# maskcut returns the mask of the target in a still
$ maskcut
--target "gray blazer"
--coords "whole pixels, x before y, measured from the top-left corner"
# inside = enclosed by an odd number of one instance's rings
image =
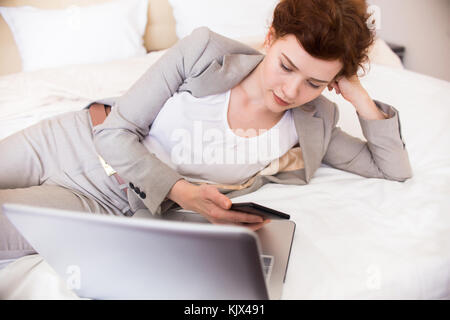
[[[99,100],[95,102],[111,105],[112,109],[104,123],[94,128],[94,142],[97,151],[122,178],[140,189],[140,194],[129,189],[128,196],[132,210],[148,208],[152,214],[160,214],[177,204],[165,197],[172,187],[182,176],[168,166],[147,150],[141,142],[149,132],[152,123],[165,103],[177,91],[187,91],[196,97],[200,97],[225,92],[240,83],[263,59],[264,55],[248,46],[220,35],[203,26],[196,29],[188,36],[180,40],[146,71],[136,83],[122,96]],[[301,185],[308,183],[322,162],[333,167],[367,177],[379,178],[402,181],[412,176],[408,155],[401,134],[398,111],[392,107],[376,100],[376,106],[389,115],[389,120],[369,120],[359,119],[366,142],[349,135],[336,126],[339,116],[337,106],[322,95],[307,104],[308,108],[298,107],[292,110],[304,162],[304,168],[297,170],[256,177],[251,185],[241,190],[219,190],[230,198],[253,192],[266,183],[275,183]]]

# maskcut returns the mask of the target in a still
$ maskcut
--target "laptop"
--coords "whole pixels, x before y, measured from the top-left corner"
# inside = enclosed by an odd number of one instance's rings
[[[231,299],[280,299],[287,269],[295,228],[294,221],[274,220],[256,232],[244,227],[211,224],[200,215],[192,212],[170,211],[161,218],[154,218],[149,214],[138,214],[131,218],[12,204],[3,204],[3,212],[30,244],[65,281],[68,287],[81,297],[95,299]]]

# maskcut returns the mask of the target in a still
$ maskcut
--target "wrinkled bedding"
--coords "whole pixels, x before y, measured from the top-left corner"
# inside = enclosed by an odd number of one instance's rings
[[[237,201],[253,201],[289,213],[297,226],[282,299],[450,299],[450,131],[448,124],[450,117],[450,83],[402,69],[372,63],[369,74],[361,79],[372,98],[394,105],[400,112],[403,137],[410,155],[414,177],[403,183],[376,179],[369,179],[325,166],[319,169],[309,185],[299,186],[268,184],[256,192],[232,200]],[[123,94],[164,51],[150,53],[144,57],[102,64],[63,67],[0,77],[0,139],[40,120],[61,113],[80,109],[92,100]],[[39,255],[31,255],[17,260],[4,262],[0,275],[0,299],[79,299]],[[344,130],[357,137],[363,137],[353,107],[342,98],[325,90],[324,95],[338,104],[341,116],[339,124]]]

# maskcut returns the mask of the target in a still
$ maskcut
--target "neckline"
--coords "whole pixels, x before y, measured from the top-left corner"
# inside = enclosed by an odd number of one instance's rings
[[[250,137],[243,137],[236,134],[233,131],[230,127],[228,121],[228,112],[230,103],[231,89],[229,89],[226,94],[225,108],[224,109],[223,120],[226,131],[227,134],[230,135],[235,138],[248,141],[254,139],[262,138],[263,137],[268,134],[268,132],[279,127],[284,120],[287,116],[290,110],[286,110],[283,115],[277,123],[270,128],[263,132],[263,133],[256,136]]]

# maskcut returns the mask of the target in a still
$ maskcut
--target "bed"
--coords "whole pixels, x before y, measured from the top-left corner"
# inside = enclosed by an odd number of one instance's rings
[[[256,192],[234,199],[236,201],[252,201],[289,213],[297,225],[282,299],[450,299],[450,131],[448,125],[450,118],[450,82],[406,70],[381,39],[377,39],[376,45],[372,48],[370,70],[361,80],[371,97],[395,106],[400,112],[403,138],[409,151],[414,177],[403,183],[378,179],[369,179],[322,165],[308,185],[300,186],[268,184]],[[145,32],[145,46],[147,50],[144,55],[111,61],[60,66],[32,71],[22,71],[17,49],[4,21],[0,20],[0,45],[8,50],[1,51],[0,80],[0,140],[44,118],[83,108],[90,101],[123,94],[177,39],[175,24],[176,20],[167,1],[150,0],[148,7],[149,20]],[[83,299],[71,291],[40,255],[35,254],[12,261],[3,261],[0,267],[0,299]],[[338,124],[350,134],[363,138],[353,107],[342,98],[325,90],[323,94],[338,104],[341,116]],[[44,8],[61,8],[71,1],[41,1],[39,5]],[[2,1],[1,5],[25,5],[31,1]],[[261,43],[246,36],[241,40],[257,48]],[[80,1],[84,5],[102,1]]]

